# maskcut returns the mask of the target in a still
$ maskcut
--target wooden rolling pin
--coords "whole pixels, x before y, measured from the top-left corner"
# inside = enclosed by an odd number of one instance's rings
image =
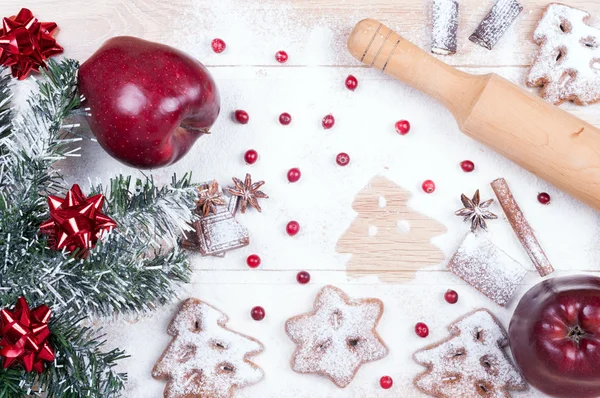
[[[600,130],[519,87],[496,74],[474,75],[457,70],[417,47],[378,21],[366,19],[359,22],[350,34],[348,45],[351,54],[366,65],[374,67],[427,94],[439,101],[453,114],[461,131],[495,150],[521,166],[596,209],[600,210]]]

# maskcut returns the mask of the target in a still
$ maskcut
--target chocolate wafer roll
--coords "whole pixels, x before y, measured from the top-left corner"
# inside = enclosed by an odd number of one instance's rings
[[[431,52],[436,54],[445,55],[455,54],[457,50],[458,11],[458,0],[433,0],[432,19],[432,43]]]
[[[491,50],[508,29],[523,9],[523,6],[516,0],[498,0],[486,17],[484,18],[475,31],[469,38],[469,40],[486,48]]]
[[[500,204],[503,209],[506,216],[514,231],[533,263],[538,272],[541,276],[545,276],[555,271],[552,266],[536,238],[533,230],[525,218],[522,212],[504,179],[501,178],[494,181],[490,184],[496,195]]]

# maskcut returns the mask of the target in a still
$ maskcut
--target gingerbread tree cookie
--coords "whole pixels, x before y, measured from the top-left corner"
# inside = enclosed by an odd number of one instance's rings
[[[152,370],[153,378],[168,380],[164,393],[165,398],[188,398],[195,397],[226,398],[233,397],[234,390],[257,383],[263,378],[263,370],[247,359],[263,351],[263,345],[255,339],[230,330],[225,326],[229,318],[219,310],[197,299],[191,298],[185,301],[182,307],[170,324],[166,332],[174,337]]]
[[[532,87],[542,86],[542,96],[549,101],[557,105],[565,101],[572,101],[580,105],[596,102],[600,100],[600,30],[588,25],[590,14],[584,11],[561,4],[553,3],[548,5],[541,19],[534,32],[533,40],[540,46],[538,54],[527,79],[527,84]]]
[[[285,326],[287,334],[297,346],[291,361],[291,368],[296,372],[319,374],[326,376],[340,388],[346,387],[353,379],[357,371],[364,363],[381,359],[388,355],[388,349],[375,330],[383,312],[383,303],[377,299],[351,299],[341,290],[333,286],[325,286],[316,297],[313,311],[289,319]]]
[[[528,386],[503,349],[509,344],[506,332],[496,318],[487,309],[479,309],[465,315],[454,322],[448,327],[451,337],[420,350],[413,355],[414,360],[419,364],[424,366],[428,369],[416,377],[413,382],[417,388],[428,395],[441,398],[470,397],[510,397],[509,390],[525,390]]]
[[[351,253],[352,256],[347,265],[348,274],[357,276],[377,274],[381,280],[393,282],[407,276],[406,272],[441,263],[445,258],[443,252],[436,246],[431,243],[431,238],[444,233],[446,229],[442,224],[410,209],[407,203],[412,194],[382,176],[377,176],[357,195],[353,203],[353,209],[359,214],[338,242],[336,249],[339,253]],[[412,278],[412,271],[408,276]]]

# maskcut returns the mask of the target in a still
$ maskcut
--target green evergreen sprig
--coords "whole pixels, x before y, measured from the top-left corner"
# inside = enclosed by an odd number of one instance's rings
[[[175,295],[179,283],[188,281],[191,270],[187,257],[177,243],[178,238],[191,221],[197,193],[190,174],[178,179],[174,176],[171,184],[160,188],[150,177],[138,179],[120,175],[114,178],[106,185],[98,184],[87,190],[86,194],[104,193],[106,197],[103,212],[115,220],[118,226],[101,240],[85,259],[76,254],[48,249],[45,237],[39,234],[39,225],[48,218],[47,195],[64,196],[68,187],[59,172],[52,167],[55,162],[77,154],[74,143],[80,141],[63,128],[65,120],[82,104],[77,89],[78,62],[66,59],[59,63],[51,60],[38,81],[38,91],[32,95],[24,112],[16,114],[11,104],[10,77],[0,72],[0,308],[12,307],[19,296],[24,296],[32,308],[44,303],[53,310],[50,327],[52,336],[50,341],[56,352],[56,361],[46,366],[43,374],[27,373],[21,368],[0,369],[0,398],[12,398],[33,395],[52,397],[117,397],[124,387],[125,375],[117,372],[114,367],[126,354],[119,349],[103,352],[103,338],[98,331],[88,325],[90,317],[145,312],[170,301]]]

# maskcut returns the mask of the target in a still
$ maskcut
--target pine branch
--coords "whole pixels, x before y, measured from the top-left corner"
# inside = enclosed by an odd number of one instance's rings
[[[11,80],[10,75],[7,73],[7,69],[0,67],[0,139],[4,138],[10,134],[11,122],[11,118],[12,114],[10,109],[12,95],[11,93],[9,84]]]

